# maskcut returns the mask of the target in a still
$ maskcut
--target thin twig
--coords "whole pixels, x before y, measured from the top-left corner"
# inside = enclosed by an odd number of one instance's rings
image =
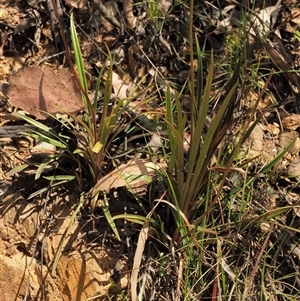
[[[268,242],[271,234],[272,232],[273,225],[271,225],[270,229],[267,235],[264,240],[263,245],[262,243],[261,249],[256,258],[257,258],[254,265],[251,273],[248,280],[243,296],[242,300],[245,300],[247,296],[248,292],[251,288],[253,284],[254,278],[256,274],[258,267],[259,264]]]

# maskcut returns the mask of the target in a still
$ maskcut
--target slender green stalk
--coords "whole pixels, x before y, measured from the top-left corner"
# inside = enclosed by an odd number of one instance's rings
[[[194,41],[193,20],[194,10],[194,0],[190,0],[189,15],[189,42],[190,50],[189,48],[190,56],[190,64],[191,68],[190,73],[190,82],[191,102],[192,113],[191,116],[191,136],[195,135],[194,134],[195,128],[194,115],[193,110],[195,106],[195,91],[194,72],[193,68],[194,64],[194,51],[193,47]]]

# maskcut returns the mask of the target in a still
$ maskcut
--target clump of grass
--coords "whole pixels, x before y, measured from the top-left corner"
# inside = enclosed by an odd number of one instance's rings
[[[97,81],[92,101],[88,95],[88,88],[83,59],[72,15],[70,21],[70,27],[71,37],[75,60],[74,76],[77,80],[80,87],[85,111],[83,115],[75,115],[61,111],[60,118],[49,114],[50,118],[55,119],[63,131],[58,132],[38,121],[26,116],[19,116],[35,128],[27,135],[39,141],[46,142],[56,147],[56,151],[47,155],[42,164],[35,164],[36,168],[35,179],[42,177],[49,180],[50,186],[45,187],[34,192],[29,198],[32,198],[47,191],[51,187],[67,183],[71,181],[77,181],[79,194],[78,203],[74,211],[71,215],[70,223],[67,230],[62,237],[55,255],[53,262],[52,271],[54,272],[62,253],[64,244],[73,223],[83,205],[85,199],[88,192],[105,174],[109,173],[108,165],[114,166],[108,153],[113,140],[123,129],[119,122],[124,111],[131,100],[130,98],[117,99],[111,97],[112,91],[113,58],[108,50],[108,63],[101,69]],[[117,239],[121,240],[118,230],[115,223],[115,219],[122,219],[126,218],[132,222],[144,224],[145,218],[137,215],[119,215],[112,217],[109,209],[109,205],[105,193],[98,192],[90,202],[92,211],[101,193],[101,207],[109,225],[114,233]],[[33,168],[27,163],[12,170],[9,174],[10,176],[27,168]],[[100,87],[103,91],[101,101],[102,102],[100,119],[98,121],[97,116]],[[54,175],[45,175],[46,168],[55,166]],[[65,43],[66,50],[68,45]]]
[[[125,98],[123,99],[111,98],[112,92],[112,78],[113,58],[108,50],[108,54],[109,68],[103,67],[100,72],[97,80],[94,95],[92,100],[89,99],[87,82],[82,55],[73,17],[70,17],[70,29],[76,67],[76,71],[74,68],[74,75],[80,86],[85,111],[83,116],[77,116],[62,111],[59,118],[52,115],[48,116],[52,118],[59,124],[63,130],[63,134],[57,132],[40,122],[25,116],[21,116],[25,121],[32,125],[35,129],[28,135],[39,141],[43,141],[55,146],[57,150],[47,156],[43,163],[38,166],[35,177],[37,179],[42,176],[47,167],[57,164],[55,176],[45,176],[43,177],[51,181],[52,187],[55,185],[63,184],[69,181],[77,180],[79,191],[85,193],[95,185],[103,175],[109,172],[107,168],[110,162],[110,158],[107,154],[113,140],[118,134],[122,130],[122,126],[118,126],[121,117],[130,99]],[[117,229],[108,209],[106,200],[103,200],[103,205],[104,213],[116,236],[120,239]],[[100,87],[103,87],[103,94],[100,120],[97,120],[97,116]],[[19,172],[31,166],[27,163],[12,170],[9,175]],[[30,198],[42,193],[49,188],[47,186],[32,194]],[[66,159],[69,163],[69,168],[59,164],[61,162],[66,162]],[[99,198],[99,192],[94,198]],[[95,200],[90,204],[95,204]]]
[[[110,147],[111,143],[114,138],[122,128],[117,126],[129,100],[127,99],[111,99],[112,91],[112,74],[113,58],[108,50],[108,56],[109,66],[107,70],[104,66],[100,71],[96,84],[94,95],[92,100],[90,100],[83,60],[73,18],[71,16],[70,23],[70,30],[76,65],[76,71],[74,68],[74,75],[80,86],[85,112],[83,117],[69,114],[61,109],[61,113],[59,118],[49,114],[50,117],[56,120],[63,130],[63,134],[56,131],[40,122],[25,116],[19,116],[32,125],[36,129],[31,132],[30,136],[39,141],[43,141],[51,144],[57,147],[57,151],[46,159],[42,167],[36,175],[36,179],[40,177],[47,164],[53,164],[53,160],[63,157],[67,158],[76,166],[69,171],[76,178],[81,190],[90,188],[106,173],[107,159],[107,151]],[[103,96],[101,100],[103,104],[100,121],[97,117],[100,87],[103,87]],[[11,174],[29,166],[25,164],[17,170],[13,170]],[[64,177],[61,174],[60,178]],[[66,176],[70,180],[71,178]]]
[[[265,300],[266,295],[276,295],[272,281],[286,282],[275,275],[283,264],[271,259],[275,256],[279,260],[279,251],[274,252],[274,242],[282,252],[283,236],[273,229],[280,227],[279,233],[286,233],[285,225],[279,222],[292,207],[286,206],[273,209],[262,206],[261,194],[267,199],[277,195],[268,182],[273,177],[272,170],[291,148],[293,143],[273,160],[256,169],[257,177],[250,170],[249,162],[240,160],[241,145],[246,141],[254,127],[261,119],[256,110],[258,103],[266,91],[273,72],[261,87],[253,81],[242,80],[247,74],[254,75],[263,80],[259,73],[259,64],[249,70],[249,61],[242,58],[247,58],[246,46],[237,36],[231,52],[230,62],[225,61],[223,66],[231,77],[220,90],[221,94],[216,96],[213,89],[214,58],[212,54],[205,86],[203,90],[203,74],[200,48],[192,33],[192,25],[190,27],[189,45],[195,44],[198,63],[197,75],[191,77],[188,83],[192,100],[191,121],[182,112],[178,98],[172,100],[170,90],[166,95],[166,120],[170,151],[166,156],[168,163],[168,171],[163,175],[167,192],[165,203],[169,205],[176,226],[169,229],[178,248],[178,252],[183,254],[185,265],[180,271],[183,275],[181,282],[181,293],[185,300],[199,300],[203,298],[226,300],[252,300],[256,298]],[[240,127],[240,132],[235,133],[236,140],[229,144],[218,145],[233,122],[233,110],[239,106],[239,98],[249,87],[259,91],[257,98],[246,121]],[[208,126],[205,121],[213,102],[216,109],[214,117]],[[295,292],[295,276],[287,275],[290,288],[285,291]],[[185,152],[183,148],[187,130],[190,134],[189,150]],[[296,300],[287,293],[281,293],[289,300]],[[266,288],[266,283],[273,286],[273,292]],[[166,222],[160,214],[159,219],[165,226]],[[211,160],[215,154],[214,166],[210,166]],[[190,14],[192,16],[193,1],[191,1]],[[190,57],[194,58],[192,46]],[[245,29],[241,28],[240,32],[244,33]],[[275,237],[280,237],[277,243]]]
[[[174,111],[171,101],[170,94],[167,92],[166,101],[167,116],[166,121],[169,133],[171,156],[169,157],[168,172],[168,181],[173,201],[178,211],[175,215],[176,222],[178,227],[183,227],[182,218],[180,218],[180,212],[191,222],[197,214],[197,210],[206,201],[199,199],[204,186],[208,184],[208,167],[213,156],[219,144],[226,132],[229,128],[232,121],[233,111],[237,104],[235,100],[236,96],[235,92],[237,87],[240,64],[237,64],[233,77],[227,84],[222,102],[217,113],[206,131],[208,111],[211,101],[214,62],[212,53],[211,60],[205,87],[202,96],[201,85],[203,81],[202,75],[201,52],[198,46],[197,53],[199,65],[196,92],[191,91],[192,103],[192,116],[190,124],[187,120],[186,117],[182,115],[178,98],[176,101]],[[185,155],[183,147],[185,141],[184,132],[186,128],[190,128],[190,139],[188,151]]]

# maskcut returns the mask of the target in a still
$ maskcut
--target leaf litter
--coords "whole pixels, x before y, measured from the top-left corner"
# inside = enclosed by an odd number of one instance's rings
[[[153,175],[157,172],[163,167],[165,167],[165,164],[157,163],[153,162],[149,162],[149,160],[141,159],[131,159],[128,163],[120,165],[116,169],[109,173],[98,181],[95,185],[93,189],[93,195],[99,192],[104,191],[109,191],[112,189],[123,187],[127,187],[132,193],[138,194],[144,191],[144,187],[149,184],[152,180]]]
[[[15,107],[23,110],[34,116],[38,119],[43,120],[49,117],[49,114],[54,114],[58,112],[75,113],[83,109],[83,104],[80,90],[74,78],[66,68],[60,70],[55,73],[50,67],[46,66],[41,67],[34,65],[24,68],[11,76],[9,80],[9,85],[4,85],[3,91],[9,98],[9,102]]]

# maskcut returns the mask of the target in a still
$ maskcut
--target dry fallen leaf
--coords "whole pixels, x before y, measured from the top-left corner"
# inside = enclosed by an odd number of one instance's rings
[[[296,24],[300,25],[300,8],[295,7],[291,9],[291,17],[290,21],[291,21]]]
[[[85,7],[86,7],[87,3],[87,1],[85,0],[65,0],[66,4],[67,4],[71,7],[81,9]]]
[[[130,69],[130,73],[133,77],[134,78],[138,78],[139,80],[143,78],[145,74],[146,70],[146,65],[142,64],[138,58],[142,56],[142,50],[143,46],[141,45],[134,44],[128,48],[128,65]]]
[[[258,105],[258,109],[263,110],[267,109],[272,103],[272,98],[268,95],[266,95],[263,99],[259,101]]]
[[[259,11],[257,15],[249,13],[249,18],[251,21],[250,23],[251,27],[250,32],[253,36],[257,36],[257,32],[260,36],[265,36],[269,34],[270,30],[273,28],[275,23],[276,23],[279,12],[280,12],[281,6],[278,2],[276,5],[267,7]]]
[[[127,98],[127,93],[128,85],[124,83],[124,82],[117,73],[113,72],[112,71],[112,76],[111,81],[112,79],[112,84],[115,96],[121,99]]]
[[[157,6],[159,11],[165,16],[167,15],[169,10],[170,10],[173,1],[169,0],[161,0],[157,1]]]
[[[290,86],[292,89],[296,94],[300,94],[300,79],[299,75],[295,72],[291,72],[292,69],[293,71],[292,64],[292,59],[285,48],[285,47],[281,39],[275,34],[273,40],[273,45],[269,42],[262,43],[267,53],[273,62],[277,67],[280,70],[284,72],[284,74],[288,81]]]
[[[34,156],[39,156],[43,155],[52,154],[56,152],[56,146],[51,144],[44,141],[41,142],[34,146],[30,149],[30,153]]]
[[[53,114],[62,111],[69,113],[73,113],[77,112],[83,108],[83,104],[80,90],[72,76],[66,68],[59,71],[58,76],[49,66],[45,66],[42,68],[34,65],[26,67],[9,78],[9,85],[4,85],[3,90],[4,94],[8,96],[11,104],[16,107],[26,111],[32,115],[39,119],[46,119],[48,115],[40,111],[44,111]]]
[[[136,27],[137,19],[138,18],[134,16],[133,9],[133,1],[125,0],[123,0],[123,9],[125,16],[129,28],[132,29]]]
[[[185,130],[183,134],[184,138],[183,147],[185,152],[187,152],[189,149],[191,141],[191,135],[187,132]]]
[[[113,188],[126,187],[130,188],[131,192],[138,193],[143,189],[144,185],[148,184],[152,181],[152,177],[155,173],[155,171],[162,168],[162,164],[151,162],[144,159],[133,159],[126,164],[122,164],[116,169],[101,179],[97,182],[93,189],[93,195],[95,195],[99,192],[103,191],[107,191]]]
[[[279,135],[280,131],[279,125],[275,123],[271,124],[268,124],[265,128],[268,132],[275,136]]]

